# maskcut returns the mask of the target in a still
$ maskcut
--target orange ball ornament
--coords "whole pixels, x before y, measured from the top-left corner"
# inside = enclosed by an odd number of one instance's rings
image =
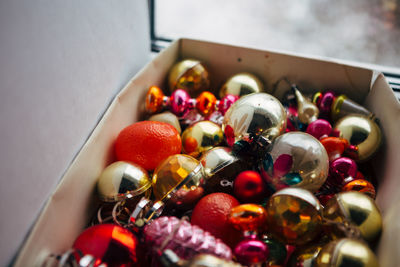
[[[117,159],[121,161],[129,161],[137,164],[147,170],[153,170],[165,159],[170,156],[181,152],[181,139],[179,134],[175,128],[171,125],[163,122],[151,121],[142,121],[133,124],[123,129],[118,136],[115,143],[115,150]]]
[[[204,90],[196,99],[196,107],[197,109],[201,114],[206,116],[210,114],[215,111],[216,107],[217,100],[215,96],[211,92],[205,91]]]
[[[154,113],[159,112],[163,109],[163,105],[165,96],[161,89],[159,87],[155,86],[151,86],[148,91],[146,95],[145,104],[146,111],[150,113]]]
[[[320,140],[321,143],[325,148],[327,152],[329,159],[329,161],[332,161],[342,156],[342,155],[346,149],[349,145],[348,141],[345,139],[337,137],[325,137]]]
[[[237,229],[244,232],[246,231],[257,232],[265,228],[267,221],[267,212],[262,206],[254,204],[243,204],[232,208],[229,218],[230,223]]]
[[[357,180],[353,180],[347,183],[342,187],[342,191],[357,191],[365,194],[374,199],[375,199],[376,195],[376,191],[374,186],[368,181],[364,179],[355,179]]]

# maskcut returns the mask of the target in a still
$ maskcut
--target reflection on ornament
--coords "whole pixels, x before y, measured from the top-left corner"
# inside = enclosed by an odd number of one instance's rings
[[[264,229],[266,224],[266,220],[267,216],[266,211],[262,206],[254,204],[243,204],[232,208],[232,209],[229,215],[229,222],[237,229],[243,232],[258,232]]]
[[[376,191],[373,185],[368,181],[364,179],[355,179],[357,180],[353,180],[347,183],[342,187],[342,191],[357,191],[365,194],[373,199],[375,199],[376,195]]]
[[[346,266],[369,267],[379,267],[378,261],[376,257],[369,247],[363,242],[356,240],[347,238],[343,238],[338,240],[332,241],[324,246],[321,250],[317,257],[316,262],[316,267],[342,267]]]
[[[128,230],[120,226],[111,224],[100,224],[88,228],[78,236],[73,245],[73,248],[85,255],[91,255],[99,261],[99,265],[94,265],[99,267],[100,262],[114,267],[127,266],[136,266],[137,258],[137,254],[136,249],[138,245],[138,241],[134,234]]]
[[[100,175],[97,182],[97,192],[100,199],[105,202],[115,202],[138,196],[144,196],[149,197],[151,192],[151,182],[146,170],[136,164],[122,161],[118,161],[106,167]]]
[[[199,61],[194,59],[186,59],[176,63],[171,69],[169,73],[168,79],[169,87],[171,93],[177,89],[182,89],[186,91],[192,95],[197,95],[200,91],[204,90],[208,90],[210,85],[209,74],[207,70],[203,64]]]
[[[216,124],[212,122],[208,121],[200,121],[190,126],[183,132],[182,137],[182,146],[183,152],[190,155],[194,157],[198,157],[204,152],[220,144],[223,140],[223,134],[221,128]]]
[[[322,138],[329,136],[332,130],[332,126],[331,125],[327,120],[321,119],[317,119],[309,124],[307,127],[306,132],[314,137],[319,140]]]
[[[320,188],[327,178],[329,165],[328,157],[325,149],[318,140],[308,134],[301,132],[288,132],[276,138],[267,151],[260,165],[261,175],[269,185],[270,189],[275,191],[289,186],[301,188],[315,192]]]
[[[268,230],[276,237],[286,243],[292,245],[303,245],[313,240],[318,235],[321,230],[322,224],[322,208],[318,200],[310,191],[298,188],[286,188],[277,192],[270,198],[266,208],[267,212]]]
[[[362,237],[368,241],[372,241],[380,234],[382,227],[382,218],[380,212],[373,199],[362,193],[354,191],[345,192],[339,193],[328,201],[324,209],[324,218],[337,222],[350,222],[359,229]]]
[[[253,203],[260,202],[265,196],[266,198],[265,191],[264,181],[258,172],[252,171],[244,171],[239,174],[236,178],[234,182],[234,195],[243,203]]]
[[[243,96],[231,106],[225,115],[222,126],[228,146],[233,146],[234,143],[241,140],[248,141],[253,140],[257,142],[269,144],[273,139],[284,132],[286,128],[286,113],[281,103],[274,97],[266,93],[255,93]]]
[[[230,77],[224,84],[221,88],[219,94],[221,98],[229,94],[237,96],[242,96],[253,93],[259,93],[264,91],[264,87],[262,82],[255,75],[248,73],[239,73]]]
[[[246,238],[246,239],[238,243],[234,250],[234,254],[238,262],[246,266],[250,266],[263,263],[268,259],[269,252],[268,248],[266,244],[259,240],[250,238]]]
[[[364,161],[370,158],[378,149],[382,141],[382,136],[381,131],[379,127],[376,122],[366,116],[353,114],[344,117],[335,123],[334,129],[340,133],[340,137],[346,139],[349,143],[349,145],[353,147],[352,153],[348,155],[357,161]]]

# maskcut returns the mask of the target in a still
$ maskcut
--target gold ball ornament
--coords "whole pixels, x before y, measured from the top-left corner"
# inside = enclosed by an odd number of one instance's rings
[[[208,90],[210,85],[209,74],[207,70],[203,64],[199,61],[194,59],[187,59],[180,61],[173,66],[169,72],[168,81],[170,93],[177,89],[182,89],[188,92],[192,97],[197,96],[200,92],[204,90]]]
[[[120,201],[137,196],[150,196],[151,190],[151,182],[146,170],[135,164],[122,161],[117,161],[106,167],[100,175],[97,182],[97,192],[100,199],[105,202],[115,202]]]
[[[313,267],[315,266],[317,257],[323,246],[323,244],[313,244],[309,246],[303,246],[297,247],[295,251],[291,254],[287,264],[288,267],[296,267],[300,266],[305,267]]]
[[[353,149],[351,157],[357,161],[364,161],[370,158],[378,149],[382,141],[382,134],[380,129],[376,122],[369,117],[362,115],[358,115],[354,114],[352,115],[348,115],[344,117],[337,121],[334,127],[334,130],[340,132],[340,137],[346,139],[349,143],[349,144]]]
[[[264,91],[264,86],[262,81],[254,75],[249,73],[239,73],[232,76],[224,83],[219,92],[220,98],[222,98],[228,94],[237,96],[241,96],[253,93],[259,93]]]
[[[277,192],[271,196],[266,207],[267,213],[267,221],[268,229],[275,237],[284,242],[291,245],[303,245],[313,240],[320,232],[322,228],[322,207],[316,197],[308,190],[297,188],[286,188]]]
[[[253,139],[257,142],[265,143],[269,144],[276,137],[284,132],[286,128],[286,112],[279,100],[267,93],[253,93],[242,97],[231,106],[226,113],[223,120],[222,129],[225,135],[226,140],[229,146],[233,146],[234,143],[241,140],[248,141]]]
[[[220,144],[223,140],[223,134],[220,126],[210,121],[200,121],[187,128],[182,135],[182,149],[185,154],[188,154],[194,157],[198,157],[204,152]]]
[[[342,239],[332,241],[324,246],[319,253],[316,260],[316,267],[355,267],[353,266],[362,267],[379,267],[378,261],[375,255],[367,245],[363,242],[354,239],[344,238]]]
[[[373,199],[365,194],[355,191],[351,191],[347,192],[342,192],[337,194],[326,203],[323,213],[324,218],[332,221],[341,223],[344,222],[349,222],[359,229],[362,238],[368,241],[373,241],[380,233],[382,229],[382,219],[381,214]]]

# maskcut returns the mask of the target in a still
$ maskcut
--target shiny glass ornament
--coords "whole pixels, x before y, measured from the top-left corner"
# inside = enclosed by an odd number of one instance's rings
[[[327,120],[321,119],[317,119],[309,124],[307,127],[306,132],[307,133],[313,136],[317,139],[319,140],[323,137],[325,137],[329,136],[332,130],[332,126],[331,125]]]
[[[320,233],[322,225],[322,208],[317,198],[308,190],[297,188],[286,188],[277,192],[270,198],[266,207],[267,213],[268,231],[280,240],[291,245],[302,245],[311,241]]]
[[[232,149],[227,147],[216,147],[210,150],[209,150],[202,155],[200,159],[201,164],[204,168],[204,172],[206,180],[205,188],[208,193],[215,192],[221,192],[226,193],[233,194],[233,182],[238,173],[239,173],[250,168],[251,162],[247,162],[242,160],[232,153]]]
[[[171,69],[168,76],[168,80],[169,88],[171,93],[177,89],[182,89],[186,91],[190,94],[194,96],[203,90],[209,89],[210,83],[209,77],[209,73],[205,66],[199,61],[194,59],[186,59],[176,63]]]
[[[202,115],[206,116],[210,114],[215,111],[216,107],[217,100],[215,96],[210,92],[207,91],[203,91],[196,99],[196,107]]]
[[[229,260],[232,258],[232,252],[230,248],[219,239],[215,238],[214,236],[195,225],[190,224],[188,221],[179,219],[175,217],[162,216],[152,221],[150,224],[146,225],[143,232],[145,241],[151,250],[157,252],[161,252],[167,249],[170,249],[180,257],[184,259],[189,259],[196,255],[196,254],[203,253],[211,254]],[[156,257],[161,256],[157,253]]]
[[[242,96],[253,93],[259,93],[264,91],[264,86],[260,79],[254,75],[249,73],[239,73],[232,76],[224,83],[219,92],[221,98],[229,94],[237,96]]]
[[[332,104],[331,116],[334,121],[338,119],[347,115],[354,114],[358,114],[363,115],[368,117],[372,117],[373,115],[371,112],[361,105],[355,102],[350,99],[345,95],[341,95],[337,96]]]
[[[223,140],[223,134],[220,126],[210,121],[200,121],[190,126],[183,132],[182,137],[182,146],[183,152],[190,155],[194,157],[198,157],[204,152],[220,144]]]
[[[320,118],[328,120],[330,120],[331,116],[331,112],[333,103],[336,97],[334,93],[330,91],[322,93],[321,92],[315,93],[313,99],[313,103],[315,103],[319,109],[320,114]]]
[[[152,179],[152,185],[153,191],[156,201],[170,199],[179,190],[187,192],[195,189],[204,182],[202,166],[196,159],[188,155],[178,154],[169,157],[162,162],[160,164],[155,170]]]
[[[146,95],[145,102],[145,107],[147,112],[152,113],[160,112],[163,108],[165,104],[166,98],[166,97],[160,88],[156,86],[151,86],[148,91]]]
[[[229,222],[237,229],[244,232],[258,232],[265,228],[267,215],[266,210],[262,206],[254,204],[243,204],[232,208],[232,209],[229,215]]]
[[[120,267],[137,266],[137,251],[138,241],[134,234],[128,230],[120,226],[111,224],[102,224],[98,225],[92,226],[82,232],[75,241],[73,245],[73,248],[79,251],[84,255],[91,255],[100,261],[98,265],[94,265],[99,267],[100,262],[108,265],[106,266]]]
[[[266,197],[266,192],[263,179],[258,172],[248,170],[240,173],[236,178],[234,182],[234,195],[243,203],[254,203],[259,202]]]
[[[287,266],[288,267],[299,267],[297,266],[306,267],[312,267],[316,266],[316,259],[323,246],[322,244],[312,244],[312,245],[304,247],[300,247],[296,248],[294,252],[291,255],[288,261]]]
[[[242,264],[247,266],[251,266],[254,264],[259,264],[264,262],[267,260],[269,253],[268,246],[261,241],[256,239],[247,238],[239,243],[234,250],[234,254],[238,262]]]
[[[354,147],[353,152],[350,156],[357,161],[364,161],[368,159],[377,151],[379,147],[382,142],[382,134],[380,129],[376,122],[368,117],[361,115],[348,115],[342,118],[335,123],[334,129],[340,133],[340,137],[346,139],[350,145]]]
[[[286,128],[286,113],[281,103],[274,97],[266,93],[253,93],[242,97],[231,106],[225,115],[222,126],[228,146],[233,146],[234,143],[240,140],[248,141],[253,140],[257,141],[257,142],[269,144],[276,137],[283,133]]]
[[[382,219],[381,214],[373,199],[362,193],[354,191],[349,191],[347,192],[342,192],[337,194],[327,202],[323,212],[324,218],[337,222],[350,222],[359,229],[362,237],[368,241],[372,241],[380,234],[382,227]]]
[[[379,267],[378,261],[376,257],[369,247],[363,242],[354,239],[344,238],[338,240],[332,241],[324,246],[321,250],[317,257],[315,266],[320,267],[343,267],[347,266],[368,267]]]
[[[305,97],[302,94],[295,86],[291,88],[294,92],[296,98],[297,104],[297,110],[299,121],[305,124],[309,124],[314,121],[318,119],[319,114],[319,110],[317,106]]]
[[[239,96],[228,94],[223,97],[222,97],[218,103],[218,111],[219,111],[224,115],[229,108],[239,99]]]
[[[136,164],[122,161],[118,161],[113,163],[105,168],[100,175],[97,182],[97,192],[100,199],[105,202],[115,202],[138,196],[144,196],[149,197],[151,192],[151,182],[146,170]]]
[[[320,140],[321,144],[325,147],[326,150],[328,155],[329,161],[332,161],[342,156],[344,152],[349,145],[347,140],[343,138],[335,137],[325,137]]]
[[[173,126],[177,130],[180,135],[181,133],[181,127],[178,119],[177,116],[170,112],[167,111],[165,112],[153,115],[147,120],[151,121],[155,121],[164,122],[169,124]]]
[[[327,180],[327,182],[330,186],[335,187],[339,189],[342,187],[345,182],[349,181],[354,180],[357,174],[357,165],[354,160],[351,159],[346,157],[341,157],[336,159],[330,163],[329,172],[329,176]]]
[[[170,97],[169,98],[169,103],[171,112],[180,117],[181,117],[188,113],[191,108],[192,108],[190,95],[185,91],[181,89],[176,89],[178,90],[173,91]]]
[[[357,191],[363,193],[367,195],[373,199],[375,199],[376,195],[376,191],[374,186],[368,181],[364,179],[356,179],[351,181],[350,181],[347,183],[342,187],[342,191]]]
[[[267,151],[260,165],[260,171],[262,176],[268,184],[271,190],[278,190],[285,187],[296,187],[306,189],[315,192],[320,188],[327,178],[329,165],[328,157],[325,149],[317,139],[307,133],[299,132],[288,132],[276,138],[273,143],[269,146]]]

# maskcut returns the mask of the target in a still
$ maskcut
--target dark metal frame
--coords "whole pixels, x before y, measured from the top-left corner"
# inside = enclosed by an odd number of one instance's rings
[[[162,37],[157,35],[155,26],[156,20],[155,8],[156,0],[148,0],[149,9],[150,27],[151,49],[151,51],[157,53],[169,45],[173,40],[170,38]],[[392,88],[398,100],[400,100],[400,73],[393,73],[383,72],[383,73],[387,80],[389,84]]]

